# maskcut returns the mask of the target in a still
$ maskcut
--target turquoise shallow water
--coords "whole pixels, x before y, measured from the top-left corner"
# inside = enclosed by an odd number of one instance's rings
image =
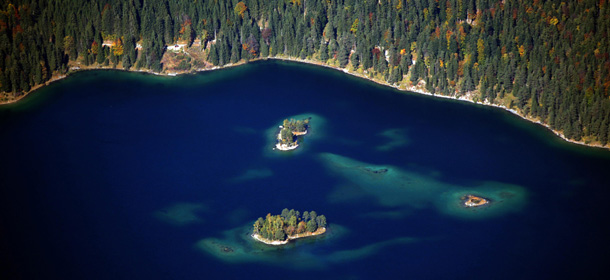
[[[3,150],[0,162],[0,255],[5,265],[0,274],[9,278],[40,279],[176,279],[209,278],[218,279],[269,278],[281,273],[292,278],[367,279],[396,278],[419,279],[466,279],[475,271],[492,279],[564,278],[571,276],[598,278],[606,276],[604,257],[608,244],[607,168],[610,164],[610,152],[565,143],[544,129],[501,110],[394,91],[332,70],[294,63],[262,62],[225,70],[169,78],[113,71],[82,72],[41,89],[18,104],[0,107],[0,146]],[[323,238],[300,241],[283,248],[267,248],[248,239],[248,226],[258,217],[284,209],[314,210],[328,217],[332,232]],[[286,154],[272,150],[273,138],[284,117],[312,116],[312,130],[298,150]],[[494,204],[474,211],[461,208],[455,201],[467,192],[490,197]]]

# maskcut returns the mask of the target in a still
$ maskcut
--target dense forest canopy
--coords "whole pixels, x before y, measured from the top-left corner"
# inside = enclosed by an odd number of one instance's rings
[[[307,131],[309,123],[309,119],[299,120],[289,119],[291,120],[285,119],[282,126],[279,139],[282,144],[291,144],[296,143],[299,135],[304,135]]]
[[[265,218],[259,217],[253,225],[253,234],[259,235],[263,238],[274,241],[285,241],[290,236],[305,235],[314,233],[320,228],[325,228],[327,225],[326,217],[323,215],[319,215],[314,211],[310,212],[306,211],[301,214],[300,212],[293,209],[284,208],[280,215],[272,215],[269,213]]]
[[[0,90],[6,93],[4,99],[13,98],[55,76],[67,73],[73,65],[98,67],[106,65],[128,69],[146,69],[160,73],[168,69],[161,59],[169,53],[167,46],[180,43],[201,53],[179,56],[185,60],[173,69],[191,70],[273,56],[286,56],[324,62],[340,67],[355,70],[390,84],[424,87],[429,92],[454,96],[467,96],[471,99],[499,104],[518,110],[521,114],[543,121],[572,139],[607,144],[610,131],[610,37],[610,9],[606,0],[553,1],[533,0],[284,0],[214,0],[97,0],[84,1],[62,0],[0,0]]]

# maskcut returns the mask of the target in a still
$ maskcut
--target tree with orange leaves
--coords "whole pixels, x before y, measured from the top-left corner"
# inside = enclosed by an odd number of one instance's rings
[[[113,53],[115,56],[119,56],[123,54],[124,50],[123,49],[123,44],[121,38],[117,38],[113,47],[112,48]]]
[[[91,47],[89,51],[92,54],[97,55],[98,53],[98,43],[96,41],[92,41],[94,42],[91,45]]]
[[[238,2],[234,9],[235,13],[242,17],[243,19],[244,15],[244,14],[247,10],[248,9],[244,2],[240,2],[242,1]]]

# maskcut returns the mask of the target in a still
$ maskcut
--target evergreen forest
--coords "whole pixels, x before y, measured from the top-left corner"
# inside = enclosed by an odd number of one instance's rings
[[[221,0],[0,0],[0,80],[1,102],[13,99],[34,87],[78,68],[110,67],[165,72],[170,69],[168,56],[177,61],[172,69],[187,71],[270,57],[286,57],[310,60],[348,69],[377,80],[404,88],[421,88],[429,92],[507,106],[532,119],[540,120],[570,139],[607,145],[610,132],[610,8],[607,0],[559,1],[555,0]],[[181,43],[185,50],[177,54],[167,48]]]
[[[282,144],[291,144],[296,143],[298,137],[296,136],[306,134],[309,124],[309,119],[299,120],[289,119],[291,120],[285,119],[283,122],[282,128],[280,131],[280,140]]]
[[[300,212],[293,209],[289,210],[285,207],[280,215],[275,215],[267,214],[266,218],[259,217],[253,225],[253,232],[268,240],[277,241],[284,241],[290,236],[306,233],[313,233],[319,228],[325,228],[327,225],[326,217],[323,215],[319,215],[314,211],[310,212],[306,211],[301,214]]]

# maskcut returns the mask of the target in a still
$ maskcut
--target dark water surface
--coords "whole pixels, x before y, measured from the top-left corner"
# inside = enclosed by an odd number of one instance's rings
[[[544,129],[498,109],[398,92],[332,70],[297,64],[264,61],[226,70],[170,78],[113,71],[83,72],[39,90],[18,104],[0,107],[0,254],[3,265],[0,275],[4,279],[273,279],[471,279],[476,275],[489,279],[556,279],[570,277],[603,278],[608,276],[606,256],[610,246],[608,183],[610,152],[565,143]],[[280,212],[284,207],[325,213],[334,234],[322,239],[302,241],[282,249],[269,250],[249,241],[246,229],[258,216]],[[279,154],[269,141],[284,118],[302,114],[312,117],[312,134],[296,152]],[[498,197],[491,206],[473,212],[451,207],[453,197],[465,191]],[[204,246],[222,243],[235,251],[229,257]],[[370,175],[371,168],[388,169],[384,174]]]

